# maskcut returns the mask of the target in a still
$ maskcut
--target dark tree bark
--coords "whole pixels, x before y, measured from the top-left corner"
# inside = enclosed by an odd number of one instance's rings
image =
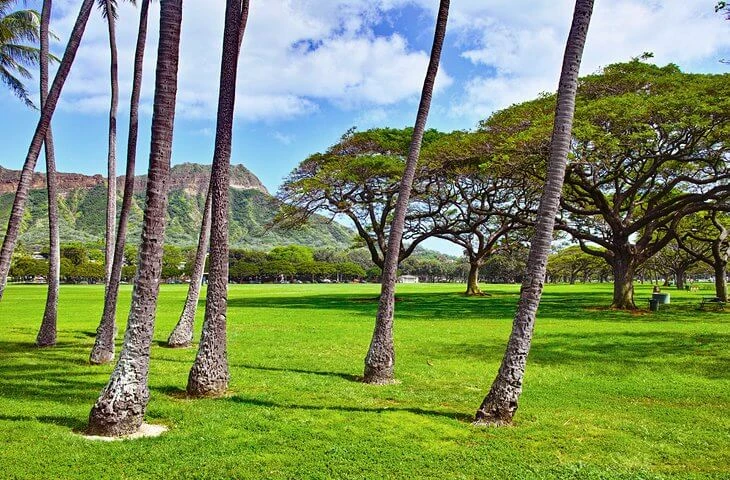
[[[723,302],[728,302],[727,287],[727,279],[726,262],[721,264],[722,263],[715,264],[714,270],[715,276],[715,280],[716,296]]]
[[[22,169],[5,235],[0,253],[0,300],[2,298],[6,284],[12,256],[18,237],[34,169],[49,128],[52,117],[62,90],[74,60],[93,6],[93,0],[84,0],[81,5],[80,10],[73,28],[65,51],[52,85],[45,102]]]
[[[132,206],[138,132],[139,105],[142,85],[144,56],[148,21],[149,0],[143,0],[140,6],[140,16],[134,63],[133,82],[130,104],[130,113],[127,149],[127,160],[124,185],[124,190],[117,232],[111,273],[106,289],[104,308],[101,320],[96,333],[95,343],[90,356],[90,363],[95,364],[101,364],[111,362],[114,357],[116,331],[116,314],[118,295],[124,259],[124,251],[128,226],[128,221]]]
[[[684,270],[677,270],[675,273],[676,288],[679,290],[683,290],[685,289],[686,279],[686,271]]]
[[[206,196],[206,200],[194,265],[184,307],[178,322],[170,335],[168,339],[168,346],[174,348],[184,348],[188,347],[192,344],[194,323],[198,304],[208,249],[211,227],[212,192],[210,188]]]
[[[108,132],[108,171],[105,246],[105,285],[108,289],[110,281],[114,255],[117,196],[116,161],[117,122],[118,100],[118,57],[116,39],[116,12],[112,0],[105,0],[104,11],[107,22],[110,52],[110,89],[111,93]]]
[[[54,146],[50,122],[44,143],[45,147],[49,230],[49,270],[47,279],[48,289],[43,319],[36,340],[36,345],[40,347],[46,347],[55,345],[57,336],[57,312],[60,277],[60,249],[58,215],[57,184]],[[49,75],[49,27],[52,8],[52,0],[44,0],[41,14],[40,37],[40,82],[41,110],[44,107],[48,93]]]
[[[634,310],[636,306],[634,302],[634,294],[633,281],[635,274],[634,268],[630,256],[614,256],[612,260],[612,265],[614,281],[613,302],[611,308]]]
[[[195,361],[189,373],[187,391],[189,395],[199,397],[219,396],[227,392],[229,377],[226,330],[228,271],[228,231],[229,173],[239,53],[248,17],[249,0],[227,0],[225,18],[215,146],[210,185],[211,207],[210,261],[205,315],[201,339]]]
[[[496,426],[510,424],[517,409],[537,311],[541,298],[556,215],[558,211],[569,151],[580,65],[593,7],[593,0],[577,0],[570,32],[568,37],[559,84],[557,105],[548,166],[547,182],[540,203],[535,231],[531,244],[526,273],[522,285],[520,298],[507,348],[498,373],[488,394],[475,415],[475,423]]]
[[[135,283],[125,337],[120,357],[108,383],[90,412],[88,433],[94,435],[117,436],[135,433],[141,425],[149,398],[148,379],[150,350],[153,333],[161,273],[169,174],[172,149],[182,13],[182,0],[162,0],[160,8],[160,28],[148,178],[142,238],[139,254],[139,267]]]
[[[439,8],[430,59],[424,83],[404,174],[401,182],[389,236],[382,276],[381,291],[373,336],[366,356],[363,381],[367,383],[378,384],[391,383],[394,379],[395,354],[393,344],[393,325],[396,277],[405,220],[426,123],[428,117],[435,80],[438,70],[442,47],[445,36],[450,0],[441,0]]]

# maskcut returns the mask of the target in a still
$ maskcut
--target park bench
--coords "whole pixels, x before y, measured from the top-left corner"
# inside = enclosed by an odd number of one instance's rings
[[[706,308],[712,308],[719,311],[723,311],[726,305],[726,302],[721,301],[719,297],[703,296],[701,301],[700,308],[702,311]]]

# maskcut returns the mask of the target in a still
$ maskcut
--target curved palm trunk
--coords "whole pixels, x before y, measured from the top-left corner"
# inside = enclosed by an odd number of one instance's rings
[[[49,257],[48,290],[43,319],[36,340],[36,345],[40,347],[54,346],[56,342],[58,300],[60,276],[60,253],[58,213],[56,167],[52,133],[50,123],[45,140],[45,149],[49,229]],[[49,28],[52,6],[52,0],[44,0],[41,14],[40,37],[40,82],[41,110],[44,107],[48,93],[49,75]]]
[[[373,336],[366,356],[363,381],[367,383],[381,384],[393,382],[394,375],[395,354],[393,344],[393,325],[396,275],[406,214],[431,101],[434,84],[438,69],[442,47],[445,36],[450,0],[441,0],[439,8],[430,59],[423,87],[415,125],[404,173],[401,183],[390,231],[382,275],[381,292]]]
[[[5,235],[0,253],[0,300],[2,298],[6,284],[12,256],[18,237],[33,173],[54,112],[64,85],[74,60],[93,6],[93,0],[83,0],[77,19],[71,32],[67,46],[52,85],[45,102],[22,169]]]
[[[116,312],[119,288],[123,265],[125,245],[128,225],[128,221],[132,206],[138,132],[138,116],[143,74],[143,67],[148,21],[149,0],[143,0],[140,7],[140,16],[135,55],[132,92],[130,103],[130,113],[127,149],[127,160],[123,195],[118,227],[111,273],[106,290],[104,309],[101,320],[96,333],[95,343],[90,356],[90,363],[95,364],[101,364],[111,362],[114,357],[116,330]]]
[[[174,348],[184,348],[189,347],[192,343],[194,322],[197,309],[204,270],[206,257],[208,250],[211,227],[211,212],[212,192],[210,188],[207,194],[204,213],[201,226],[193,271],[191,277],[185,304],[178,322],[168,339],[168,346]]]
[[[139,268],[136,279],[123,347],[118,362],[107,384],[90,412],[88,432],[95,435],[118,436],[136,432],[142,423],[149,397],[148,381],[149,361],[160,282],[168,188],[177,88],[180,30],[182,15],[182,0],[162,0],[160,10],[160,28],[149,167],[142,240],[139,253]]]
[[[227,358],[226,320],[227,310],[228,261],[228,216],[229,174],[238,62],[240,47],[247,21],[249,0],[227,0],[223,41],[215,149],[211,174],[210,193],[212,204],[210,265],[205,314],[201,339],[196,357],[188,376],[187,393],[193,396],[218,396],[224,394],[228,387],[229,374]]]
[[[535,233],[532,239],[525,278],[522,285],[520,299],[508,345],[497,376],[488,394],[476,413],[475,422],[479,424],[500,425],[510,424],[517,409],[528,354],[530,348],[535,319],[542,292],[555,219],[559,206],[570,143],[578,81],[579,69],[593,7],[594,0],[577,0],[562,67],[548,169],[547,182],[540,203]]]
[[[105,245],[105,287],[109,286],[114,256],[117,195],[116,162],[116,149],[118,98],[118,57],[116,39],[116,20],[107,0],[106,16],[107,20],[110,52],[110,77],[111,101],[109,114],[108,147],[107,203]]]

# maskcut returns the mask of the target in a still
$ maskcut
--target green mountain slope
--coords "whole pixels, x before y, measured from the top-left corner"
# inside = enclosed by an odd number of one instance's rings
[[[230,243],[232,247],[267,250],[278,245],[299,244],[317,248],[326,247],[345,248],[350,246],[354,233],[342,225],[319,217],[303,228],[291,231],[270,228],[270,224],[277,211],[276,201],[249,171],[245,170],[248,183],[236,182],[236,174],[232,175],[230,222]],[[207,185],[208,166],[186,164],[173,167],[173,179],[168,201],[166,240],[169,244],[180,246],[196,246],[205,202],[204,189],[200,185]],[[104,184],[89,185],[78,181],[78,175],[73,183],[61,184],[59,200],[61,243],[76,242],[88,243],[103,241],[105,228],[106,189]],[[19,241],[28,247],[48,245],[47,199],[45,190],[35,187],[30,193]],[[144,202],[144,177],[139,177],[140,189],[136,188],[127,241],[132,244],[140,242]],[[13,200],[14,192],[0,192],[0,239],[5,230]]]

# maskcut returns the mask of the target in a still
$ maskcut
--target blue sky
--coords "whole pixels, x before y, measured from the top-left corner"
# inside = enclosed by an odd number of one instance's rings
[[[412,126],[431,44],[438,0],[252,0],[248,27],[242,51],[232,163],[246,164],[273,193],[285,176],[309,154],[326,149],[349,127]],[[533,0],[527,9],[509,0],[454,0],[429,125],[444,130],[471,128],[495,110],[555,89],[573,5],[570,0]],[[730,68],[718,60],[730,57],[730,23],[713,12],[714,0],[597,0],[582,69],[585,75],[613,62],[623,61],[649,50],[658,64],[677,63],[687,72],[728,72]],[[211,162],[224,5],[222,1],[185,0],[178,103],[173,162]],[[98,10],[94,12],[53,122],[59,170],[91,174],[105,172],[108,99],[108,59],[106,29]],[[0,93],[0,165],[20,169],[38,116],[3,89]],[[120,68],[119,173],[124,169],[132,59],[138,19],[136,9],[125,2],[120,8],[119,25]],[[152,1],[138,157],[138,173],[146,172],[157,35],[158,3]],[[78,1],[56,0],[52,29],[61,38],[53,48],[59,56],[76,15]],[[30,1],[29,6],[40,8],[40,1]]]

